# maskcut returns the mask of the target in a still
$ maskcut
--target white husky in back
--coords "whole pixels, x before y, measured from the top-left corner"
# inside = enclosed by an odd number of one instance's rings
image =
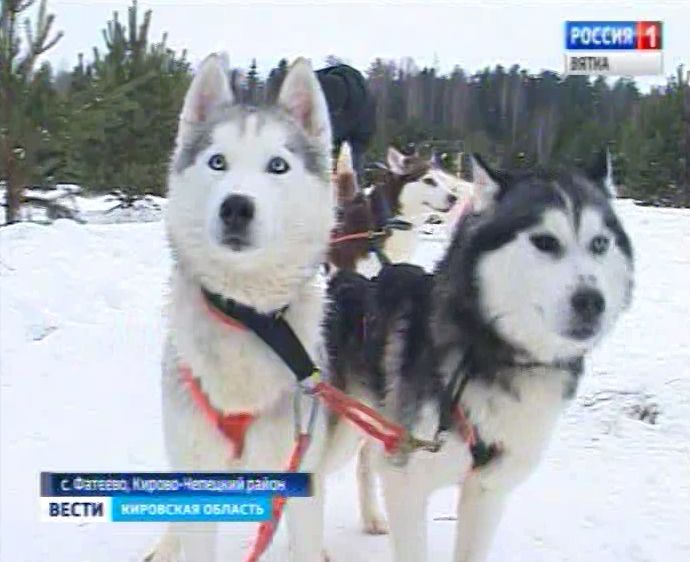
[[[462,202],[468,199],[472,191],[472,184],[457,177],[442,169],[433,158],[427,162],[423,162],[426,166],[426,171],[417,178],[411,171],[420,161],[418,156],[406,156],[390,146],[387,153],[387,165],[392,174],[401,178],[412,175],[411,181],[405,183],[399,197],[400,216],[411,224],[412,228],[408,230],[396,230],[386,244],[386,252],[393,263],[412,261],[417,249],[420,231],[432,215],[441,223],[445,223],[449,220],[451,211],[458,201]]]
[[[174,258],[168,313],[169,327],[163,361],[163,412],[165,439],[172,469],[184,471],[283,470],[294,443],[292,399],[296,378],[271,349],[252,332],[234,328],[210,314],[201,290],[248,305],[262,314],[285,309],[284,317],[313,358],[319,355],[324,294],[315,281],[318,265],[323,262],[334,220],[334,203],[330,180],[331,133],[326,102],[310,65],[300,58],[289,70],[275,105],[261,110],[235,103],[222,60],[213,54],[203,62],[185,97],[170,174],[167,231]],[[290,500],[287,510],[290,551],[289,559],[298,562],[321,560],[322,507],[321,482],[315,475],[314,497]],[[216,525],[211,523],[172,524],[149,559],[153,562],[213,562],[216,558]],[[254,417],[245,434],[244,446],[233,444],[205,417],[181,375],[190,373],[216,413],[246,412]],[[324,418],[319,416],[303,469],[312,472],[320,458],[326,431]]]
[[[399,219],[409,224],[408,229],[391,229],[390,236],[384,241],[383,252],[392,263],[414,262],[420,233],[431,227],[428,223],[433,219],[433,225],[448,226],[453,218],[453,209],[461,207],[463,202],[468,200],[472,191],[472,184],[459,178],[444,170],[433,157],[427,160],[417,154],[405,155],[391,145],[387,151],[385,168],[387,173],[381,182],[366,189],[369,199],[378,202],[370,205],[373,221],[377,224],[385,223],[389,219]],[[357,264],[357,270],[368,277],[374,277],[381,267],[378,258],[371,255]],[[345,173],[347,173],[347,166],[352,167],[347,154],[343,152]],[[339,171],[336,175],[336,181],[341,175]]]

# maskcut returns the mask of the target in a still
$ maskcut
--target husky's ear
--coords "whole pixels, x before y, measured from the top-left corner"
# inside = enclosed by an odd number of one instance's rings
[[[490,168],[479,154],[475,153],[470,160],[473,178],[472,200],[474,212],[481,212],[492,207],[495,203],[502,191],[503,175],[499,172]]]
[[[338,207],[342,206],[353,199],[359,190],[356,175],[353,168],[352,154],[350,146],[347,142],[343,142],[340,149],[336,165],[335,182]]]
[[[214,109],[225,104],[230,104],[234,102],[234,97],[230,88],[228,74],[226,70],[227,64],[223,57],[217,54],[211,54],[203,61],[198,69],[186,94],[180,120],[180,135],[184,133],[185,126],[201,123],[207,120]]]
[[[407,170],[406,161],[406,156],[400,152],[393,146],[389,146],[387,153],[387,162],[388,168],[393,174],[398,175],[405,175]]]
[[[611,156],[609,149],[598,151],[588,167],[585,170],[585,175],[598,187],[604,192],[607,197],[614,198],[617,196],[616,189],[613,179]]]
[[[329,114],[326,100],[319,82],[309,62],[303,58],[298,58],[291,66],[283,82],[276,102],[288,111],[311,137],[318,139],[324,145],[330,148],[332,140]]]

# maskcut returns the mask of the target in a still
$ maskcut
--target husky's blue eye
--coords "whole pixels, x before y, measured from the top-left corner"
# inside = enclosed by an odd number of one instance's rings
[[[594,237],[590,243],[590,250],[593,254],[598,255],[603,255],[608,250],[610,242],[608,238],[604,236],[599,235]]]
[[[290,167],[286,160],[281,157],[272,157],[268,163],[266,171],[272,174],[283,174],[289,171]]]
[[[227,162],[225,158],[222,154],[218,153],[217,154],[213,154],[210,158],[208,162],[209,167],[214,170],[218,171],[222,171],[227,169]]]
[[[542,252],[556,255],[561,252],[561,245],[557,238],[548,234],[530,235],[530,240],[537,249]]]

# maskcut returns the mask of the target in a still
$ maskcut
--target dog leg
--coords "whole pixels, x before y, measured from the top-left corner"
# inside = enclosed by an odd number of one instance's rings
[[[427,501],[428,497],[426,491],[422,489],[420,479],[409,474],[406,467],[401,469],[392,465],[387,461],[382,464],[379,474],[381,482],[393,549],[393,561],[398,562],[423,562],[427,555],[426,516]]]
[[[360,513],[364,532],[373,535],[386,534],[388,531],[385,518],[380,512],[375,491],[375,476],[373,472],[371,454],[372,456],[371,445],[365,441],[362,444],[359,450],[357,460],[357,479],[358,485]]]
[[[508,491],[505,486],[499,485],[495,488],[487,487],[478,476],[470,476],[465,481],[462,487],[458,505],[458,513],[456,531],[455,556],[455,562],[482,562],[487,559],[495,532],[500,522]]]
[[[182,546],[182,552],[184,553],[186,561],[215,562],[217,550],[217,523],[204,522],[202,523],[177,524]]]
[[[180,560],[181,552],[181,547],[178,535],[168,526],[168,527],[158,543],[151,552],[144,557],[143,562],[177,562]]]
[[[316,474],[312,475],[313,496],[308,498],[292,498],[287,501],[286,512],[289,548],[290,552],[289,561],[294,562],[322,562],[326,557],[323,547],[324,489],[322,478]]]

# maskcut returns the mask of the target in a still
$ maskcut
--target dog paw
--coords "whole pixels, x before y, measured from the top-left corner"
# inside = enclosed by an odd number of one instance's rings
[[[181,562],[177,555],[169,552],[163,552],[158,549],[156,549],[147,554],[142,560],[142,562]]]
[[[179,562],[179,558],[169,552],[163,552],[157,548],[147,554],[142,560],[142,562]]]
[[[381,535],[388,534],[388,528],[386,520],[382,517],[378,516],[368,518],[363,525],[363,529],[364,533],[371,535]]]
[[[180,545],[178,539],[166,534],[155,547],[152,551],[147,554],[142,560],[142,562],[180,562]]]

